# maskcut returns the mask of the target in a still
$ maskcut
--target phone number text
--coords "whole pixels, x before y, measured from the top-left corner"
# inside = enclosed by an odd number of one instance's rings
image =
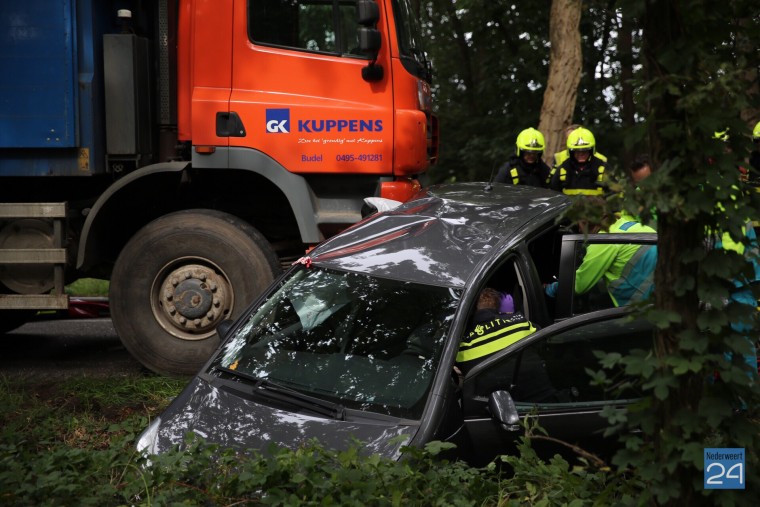
[[[357,155],[351,154],[340,154],[336,156],[336,161],[341,162],[352,162],[356,161],[361,162],[382,162],[382,154],[361,154]]]

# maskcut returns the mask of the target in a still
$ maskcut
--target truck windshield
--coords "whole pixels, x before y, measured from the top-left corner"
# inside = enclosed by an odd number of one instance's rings
[[[408,419],[420,419],[439,362],[445,337],[457,306],[460,293],[447,288],[422,285],[312,267],[296,271],[260,306],[252,311],[245,322],[229,340],[212,363],[209,374],[225,376],[224,369],[267,380],[312,396],[339,403],[347,408],[375,412]]]
[[[401,60],[405,68],[412,74],[428,82],[432,81],[430,72],[431,67],[425,52],[420,21],[417,14],[412,7],[412,0],[393,0],[393,8],[396,24],[396,29]]]

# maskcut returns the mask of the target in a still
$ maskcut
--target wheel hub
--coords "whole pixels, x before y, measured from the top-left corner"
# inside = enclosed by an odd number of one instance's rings
[[[163,321],[168,321],[179,333],[172,333],[182,338],[192,340],[205,338],[213,332],[217,324],[229,314],[232,306],[232,293],[226,280],[209,267],[196,264],[182,266],[169,273],[164,280],[160,290],[160,305]]]

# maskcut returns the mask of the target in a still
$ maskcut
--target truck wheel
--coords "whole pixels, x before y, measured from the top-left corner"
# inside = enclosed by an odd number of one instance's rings
[[[186,210],[165,215],[146,225],[130,239],[115,263],[110,286],[110,311],[115,328],[126,349],[146,367],[157,373],[171,375],[189,375],[196,374],[220,343],[214,330],[221,320],[238,317],[245,307],[268,286],[279,270],[278,260],[266,239],[254,228],[234,216],[213,210]]]

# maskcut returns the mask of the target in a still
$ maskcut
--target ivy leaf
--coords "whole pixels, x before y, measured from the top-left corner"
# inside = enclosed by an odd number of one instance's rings
[[[709,336],[704,333],[698,332],[694,330],[686,330],[678,333],[679,347],[682,351],[693,351],[700,354],[705,352],[709,344]]]
[[[652,389],[655,397],[659,400],[664,400],[668,398],[670,388],[676,387],[677,383],[674,376],[664,376],[660,374],[648,382],[644,383],[643,386],[646,389]]]
[[[709,311],[700,313],[697,318],[697,323],[699,330],[708,331],[714,334],[720,333],[720,331],[730,324],[724,312],[711,310],[713,311]]]
[[[702,369],[702,361],[695,359],[691,359],[680,357],[670,357],[667,363],[672,366],[672,370],[675,375],[683,375],[691,371],[696,373]]]
[[[730,416],[732,412],[732,408],[730,403],[725,398],[719,397],[704,396],[699,402],[698,409],[699,416],[703,418],[711,428],[717,427],[725,418]]]
[[[680,315],[673,311],[654,309],[652,309],[647,312],[647,319],[654,324],[660,329],[667,329],[672,324],[680,324],[682,319]]]
[[[600,358],[600,363],[603,368],[610,369],[618,365],[622,358],[622,354],[615,352],[607,354],[599,353],[598,357]],[[594,352],[597,354],[598,350]]]
[[[437,441],[433,441],[425,444],[425,451],[431,455],[436,456],[442,452],[456,448],[455,444],[448,442]]]

